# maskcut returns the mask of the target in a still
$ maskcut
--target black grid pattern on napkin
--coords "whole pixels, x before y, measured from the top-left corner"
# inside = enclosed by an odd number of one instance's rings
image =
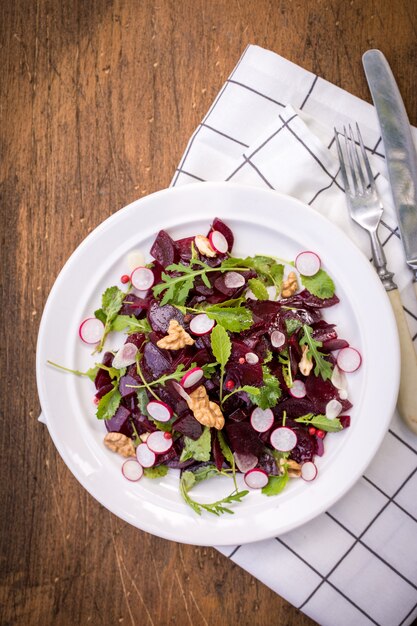
[[[350,537],[352,542],[349,546],[326,573],[321,572],[312,558],[307,558],[287,542],[292,533],[275,538],[285,550],[318,576],[320,581],[297,606],[308,614],[312,614],[309,610],[313,600],[325,585],[329,586],[357,611],[357,615],[363,617],[363,623],[384,624],[384,620],[379,618],[367,604],[358,600],[348,591],[335,582],[334,576],[358,546],[367,552],[376,565],[387,570],[408,589],[407,595],[408,605],[397,612],[402,617],[395,623],[399,626],[411,623],[412,617],[417,615],[417,583],[404,573],[392,559],[382,556],[369,542],[372,530],[377,523],[391,507],[403,514],[417,527],[417,519],[404,505],[399,503],[397,499],[417,473],[417,451],[391,428],[389,434],[398,445],[403,446],[405,453],[414,455],[410,465],[411,469],[391,494],[375,477],[364,475],[363,480],[385,499],[383,504],[361,532],[354,532],[346,522],[341,522],[331,510],[324,514]],[[285,105],[277,98],[274,98],[255,87],[233,77],[245,56],[246,50],[233,73],[223,87],[203,121],[193,134],[174,177],[172,185],[180,184],[190,179],[203,181],[207,179],[199,171],[194,173],[188,164],[195,140],[203,129],[222,136],[226,141],[241,145],[245,149],[249,148],[245,138],[233,136],[223,128],[216,128],[211,119],[223,97],[231,85],[250,92],[261,100],[266,99],[276,105],[282,124],[270,137],[251,154],[242,151],[242,160],[226,180],[232,180],[239,170],[248,164],[256,173],[261,184],[273,189],[273,185],[252,161],[255,152],[259,152],[276,134],[285,130],[295,136],[314,159],[318,158],[295,132],[290,123],[295,117],[285,120],[279,113]],[[309,102],[313,93],[320,86],[320,79],[306,71],[306,90],[304,94],[300,93],[299,108],[308,111]],[[257,576],[256,566],[252,567],[241,556],[243,552],[252,550],[253,560],[256,560],[256,544],[233,547],[227,556],[248,569]],[[333,184],[343,189],[338,179],[339,171],[333,174],[327,170],[325,162],[318,162],[328,176],[328,183],[316,191],[308,204],[314,204],[315,200]],[[392,237],[399,237],[398,228],[389,226],[385,221],[381,221],[381,238],[385,246]],[[366,147],[369,153],[383,157],[382,153],[378,151],[381,141],[380,137],[373,147]],[[407,314],[417,321],[417,314],[405,308]],[[357,624],[362,623],[358,618]]]

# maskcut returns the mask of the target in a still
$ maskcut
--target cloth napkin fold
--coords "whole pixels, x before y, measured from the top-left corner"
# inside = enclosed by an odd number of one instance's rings
[[[333,136],[333,126],[341,130],[344,124],[355,122],[359,123],[385,209],[379,232],[390,270],[394,272],[414,341],[417,336],[417,304],[411,284],[411,274],[406,266],[387,178],[382,144],[376,114],[372,106],[270,51],[249,45],[205,117],[191,138],[172,182],[173,186],[199,181],[232,181],[274,189],[298,198],[340,226],[370,259],[371,254],[367,236],[348,216]],[[346,496],[325,513],[300,528],[270,540],[241,546],[219,547],[220,551],[318,622],[324,626],[410,625],[417,615],[417,436],[410,433],[395,413],[381,448],[363,476]]]

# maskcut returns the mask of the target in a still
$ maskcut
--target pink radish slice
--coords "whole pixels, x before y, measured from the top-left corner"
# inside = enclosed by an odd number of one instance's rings
[[[319,270],[321,265],[321,261],[319,257],[316,253],[310,251],[306,251],[301,253],[296,257],[295,262],[295,266],[298,271],[301,275],[308,276],[314,276]]]
[[[211,245],[214,250],[222,254],[228,252],[228,243],[226,239],[223,234],[218,231],[214,230],[209,233],[209,240]]]
[[[274,421],[274,416],[272,410],[268,408],[264,410],[257,406],[252,412],[250,420],[252,426],[254,430],[260,433],[266,432],[272,425]]]
[[[138,350],[137,346],[132,343],[128,342],[121,347],[113,358],[112,365],[114,368],[119,369],[126,367],[135,363]]]
[[[237,272],[231,271],[224,274],[224,282],[225,286],[229,289],[236,289],[242,287],[245,283],[245,278]]]
[[[335,365],[333,369],[331,380],[332,385],[335,387],[339,390],[346,389],[347,387],[347,383],[345,373],[341,371],[337,365]]]
[[[102,322],[96,318],[92,317],[84,320],[81,324],[79,328],[79,335],[83,342],[90,344],[94,344],[99,342],[103,334],[104,326]]]
[[[301,467],[301,476],[304,480],[308,482],[313,480],[316,478],[318,470],[317,469],[316,465],[311,461],[306,461],[308,462],[303,463]]]
[[[260,469],[250,469],[244,476],[244,480],[248,487],[255,489],[260,489],[266,486],[269,479],[268,474],[264,470]]]
[[[290,394],[295,398],[299,398],[297,399],[304,398],[306,395],[306,388],[304,382],[300,380],[294,380],[292,387],[289,390]]]
[[[128,459],[123,463],[122,468],[122,472],[124,477],[129,481],[136,482],[140,480],[143,474],[143,469],[139,462],[132,458],[133,459]]]
[[[137,289],[141,291],[145,291],[151,288],[154,283],[154,275],[151,269],[144,267],[138,267],[133,270],[130,280],[133,286]]]
[[[326,406],[325,414],[328,419],[332,420],[338,417],[342,411],[342,405],[338,400],[334,399],[330,401],[329,401]]]
[[[250,470],[256,467],[258,463],[258,458],[254,455],[249,453],[245,454],[236,452],[233,454],[236,464],[236,465],[240,472],[245,473]]]
[[[270,337],[272,346],[278,348],[282,346],[285,342],[285,335],[281,332],[277,330],[276,330],[272,332]]]
[[[192,369],[184,375],[180,381],[180,384],[186,389],[191,387],[200,381],[204,374],[202,369],[198,367]]]
[[[211,319],[204,313],[195,316],[192,319],[189,326],[192,333],[199,336],[204,335],[210,332],[214,326],[215,321]]]
[[[146,444],[149,448],[152,451],[156,454],[162,454],[166,452],[171,448],[173,444],[173,440],[171,434],[160,431],[156,431],[151,433],[147,439]]]
[[[348,347],[341,349],[337,356],[337,364],[339,368],[343,371],[347,373],[351,373],[355,371],[361,366],[362,358],[360,354],[355,348]]]
[[[297,444],[297,437],[295,432],[291,429],[287,427],[279,427],[272,432],[270,437],[270,441],[272,446],[279,451],[283,452],[287,452],[292,450]]]
[[[152,418],[161,422],[165,422],[169,421],[173,414],[173,410],[170,406],[163,402],[151,400],[147,405],[147,411]]]
[[[186,392],[180,384],[175,381],[173,381],[172,384],[177,392],[181,397],[187,401],[190,400],[190,396]]]
[[[259,361],[259,356],[252,352],[250,352],[245,355],[245,359],[247,363],[253,365],[253,364],[257,364]]]
[[[151,467],[155,464],[156,460],[156,454],[150,449],[146,443],[141,443],[136,449],[136,454],[137,460],[141,466],[146,468]]]
[[[340,389],[339,392],[339,398],[342,400],[346,400],[348,397],[348,393],[346,389]]]

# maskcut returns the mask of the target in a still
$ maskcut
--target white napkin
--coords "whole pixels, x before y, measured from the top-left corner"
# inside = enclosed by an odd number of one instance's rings
[[[333,126],[342,129],[345,123],[358,122],[375,171],[380,172],[377,182],[385,209],[379,233],[388,259],[388,266],[395,274],[413,338],[417,338],[417,303],[411,285],[411,273],[406,267],[390,193],[376,114],[372,106],[275,54],[256,46],[249,46],[191,139],[171,184],[179,185],[197,181],[227,180],[271,188],[298,198],[339,225],[367,255],[371,256],[367,236],[348,217],[343,188],[333,143]],[[278,538],[252,544],[218,549],[323,626],[409,625],[417,615],[417,437],[409,432],[395,414],[381,448],[364,475],[346,496],[328,511],[307,524]]]

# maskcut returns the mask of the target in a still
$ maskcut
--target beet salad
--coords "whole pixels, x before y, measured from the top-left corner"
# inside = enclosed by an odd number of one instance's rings
[[[323,318],[323,310],[339,304],[333,280],[321,266],[320,258],[314,251],[301,251],[293,261],[262,255],[240,258],[233,256],[234,235],[229,227],[216,217],[207,235],[198,234],[175,241],[166,231],[159,232],[151,248],[152,263],[141,262],[119,279],[123,287],[111,286],[102,295],[101,308],[80,324],[79,339],[94,346],[95,363],[86,373],[49,362],[53,366],[93,380],[95,388],[96,417],[106,425],[105,447],[122,457],[121,469],[125,479],[161,478],[172,468],[180,470],[179,490],[186,503],[198,514],[206,511],[214,514],[233,513],[233,505],[255,489],[270,497],[279,494],[291,479],[315,480],[317,473],[316,459],[325,453],[325,438],[350,426],[346,373],[355,371],[361,364],[360,353],[337,335],[336,326]],[[192,486],[217,475],[230,476],[231,493],[214,503],[197,502],[192,496]],[[96,355],[104,350],[107,335],[116,331],[128,335],[117,351],[105,351],[100,360]]]

